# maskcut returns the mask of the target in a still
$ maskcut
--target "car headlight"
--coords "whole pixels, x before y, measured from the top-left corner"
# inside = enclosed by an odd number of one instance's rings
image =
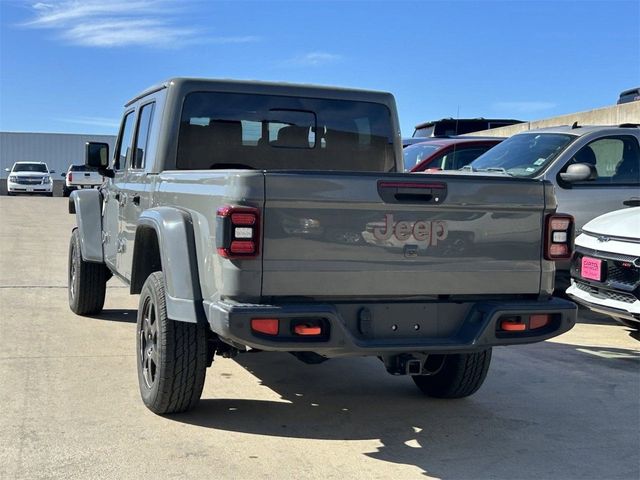
[[[8,179],[10,182],[15,182],[13,183],[17,182],[17,176],[9,176]]]
[[[44,177],[43,176],[42,183],[43,184],[47,184],[51,183],[51,178],[48,176]]]

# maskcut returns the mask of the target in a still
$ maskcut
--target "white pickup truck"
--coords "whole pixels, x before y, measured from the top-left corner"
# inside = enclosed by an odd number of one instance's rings
[[[65,179],[65,184],[63,188],[63,196],[68,197],[72,191],[87,188],[97,188],[104,182],[104,177],[100,174],[96,168],[89,167],[83,164],[78,165],[70,165],[67,172],[62,174]]]

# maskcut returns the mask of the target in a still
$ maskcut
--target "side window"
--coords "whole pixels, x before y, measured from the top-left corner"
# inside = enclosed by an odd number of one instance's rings
[[[455,153],[453,160],[447,164],[445,169],[459,169],[467,165],[491,148],[490,146],[479,146],[481,147],[466,148],[458,150]]]
[[[447,152],[446,154],[436,157],[430,164],[428,168],[446,170],[454,170],[459,169],[473,161],[483,153],[487,151],[490,147],[472,147],[468,148],[461,148]]]
[[[580,182],[584,184],[640,184],[640,150],[637,140],[629,135],[619,137],[609,137],[596,140],[581,148],[568,163],[585,163],[595,166],[598,174],[598,179],[588,182]]]
[[[132,169],[140,169],[144,167],[145,163],[145,157],[147,149],[148,139],[152,121],[155,103],[152,102],[143,106],[138,117],[138,123],[135,146],[135,157],[132,163],[130,164]]]
[[[427,170],[434,169],[444,169],[444,166],[448,163],[450,163],[450,159],[452,156],[452,151],[447,153],[441,154],[433,158],[426,167]]]
[[[114,169],[117,170],[124,169],[131,159],[132,144],[134,125],[134,110],[125,115],[121,128],[117,147],[114,159]]]

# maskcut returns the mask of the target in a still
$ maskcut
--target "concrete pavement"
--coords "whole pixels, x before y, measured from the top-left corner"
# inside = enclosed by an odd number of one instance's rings
[[[409,378],[390,377],[377,359],[341,359],[314,366],[302,364],[288,354],[244,354],[233,360],[217,358],[208,374],[201,404],[192,412],[164,418],[150,413],[139,399],[134,356],[136,301],[116,279],[110,280],[105,313],[94,319],[73,315],[67,305],[66,278],[68,238],[75,219],[66,212],[67,198],[0,197],[0,479],[79,478],[117,479],[140,478],[390,478],[497,479],[586,478],[640,478],[640,344],[625,327],[584,311],[579,324],[569,333],[543,344],[496,349],[487,381],[477,394],[464,400],[446,401],[423,398]]]

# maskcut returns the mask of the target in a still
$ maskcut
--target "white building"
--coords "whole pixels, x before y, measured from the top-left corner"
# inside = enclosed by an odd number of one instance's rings
[[[0,178],[5,179],[8,175],[4,168],[11,168],[15,161],[28,161],[45,162],[51,170],[57,173],[51,176],[55,180],[63,181],[61,174],[66,172],[70,164],[84,164],[86,142],[101,142],[108,143],[110,147],[110,155],[113,150],[116,138],[114,135],[95,135],[52,133],[10,132],[0,132]]]

